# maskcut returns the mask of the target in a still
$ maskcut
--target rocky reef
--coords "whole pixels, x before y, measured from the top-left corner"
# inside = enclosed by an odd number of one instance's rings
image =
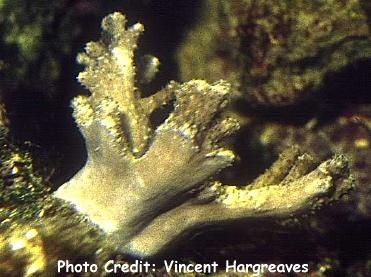
[[[165,79],[160,89],[151,85],[151,80],[161,73],[160,60],[137,49],[138,41],[145,27],[139,23],[127,27],[127,17],[117,11],[103,18],[101,39],[86,44],[85,52],[78,55],[78,62],[86,68],[78,76],[79,81],[87,90],[72,99],[73,116],[84,142],[87,158],[82,167],[58,180],[49,177],[60,173],[56,167],[60,162],[48,164],[38,146],[31,141],[25,144],[14,139],[14,114],[10,111],[10,123],[4,112],[10,102],[0,103],[0,276],[55,276],[57,260],[96,263],[101,270],[109,258],[119,263],[131,262],[131,257],[153,259],[170,256],[191,261],[209,262],[235,258],[242,261],[260,263],[309,262],[310,274],[317,276],[368,275],[367,237],[361,229],[369,229],[370,199],[370,108],[366,73],[370,51],[369,22],[370,6],[362,1],[245,1],[196,1],[200,12],[187,20],[193,20],[182,44],[176,46],[180,82]],[[48,24],[39,8],[29,13],[39,31],[32,32],[30,47],[22,47],[22,36],[28,27],[21,28],[12,37],[5,28],[0,35],[6,46],[19,44],[18,53],[30,59],[11,65],[8,55],[0,56],[7,66],[0,69],[7,82],[0,84],[1,96],[10,95],[12,79],[17,88],[34,85],[28,78],[29,69],[44,46],[41,40]],[[59,64],[45,85],[37,80],[34,84],[46,91],[62,72]],[[18,9],[9,1],[0,2],[0,13],[16,13],[15,20],[19,20]],[[156,11],[156,1],[138,1],[133,10],[139,7]],[[52,3],[50,13],[57,14],[61,7],[77,7],[66,2]],[[65,49],[71,50],[71,33],[66,33]],[[354,248],[360,253],[358,258],[348,258]],[[173,274],[159,269],[153,275]],[[171,8],[173,0],[161,6]],[[83,5],[91,5],[83,1],[76,1]],[[26,20],[24,27],[32,24]],[[154,12],[153,19],[160,15]]]
[[[309,2],[304,0],[286,1],[273,1],[237,0],[235,1],[202,1],[203,8],[200,20],[188,34],[184,44],[179,49],[180,71],[182,79],[187,80],[197,77],[212,81],[221,78],[231,80],[237,88],[237,91],[251,103],[262,106],[285,106],[296,104],[309,97],[322,86],[327,74],[338,71],[345,66],[357,61],[371,56],[369,32],[366,12],[361,1],[313,1]],[[203,26],[208,26],[207,31]]]

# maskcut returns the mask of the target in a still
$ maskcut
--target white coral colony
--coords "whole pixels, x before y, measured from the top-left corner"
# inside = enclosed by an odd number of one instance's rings
[[[270,169],[251,184],[240,187],[224,185],[210,178],[222,169],[233,164],[234,152],[219,146],[223,139],[236,131],[239,127],[237,121],[222,113],[230,99],[230,85],[222,80],[213,84],[200,80],[193,80],[180,85],[174,82],[150,97],[142,98],[135,84],[135,68],[133,60],[138,37],[144,29],[140,23],[126,29],[126,17],[118,12],[106,16],[102,22],[103,33],[100,41],[88,43],[84,53],[79,54],[78,61],[87,67],[78,77],[79,81],[90,90],[92,96],[79,96],[73,100],[74,116],[85,139],[88,155],[87,163],[75,176],[56,191],[55,196],[71,203],[79,211],[87,215],[91,221],[102,229],[113,239],[117,239],[123,252],[143,257],[153,256],[173,245],[178,240],[196,229],[215,224],[257,217],[285,217],[304,210],[309,210],[329,200],[337,198],[351,186],[347,164],[342,156],[336,156],[314,168],[312,158],[295,148],[287,150]],[[150,129],[149,118],[153,110],[175,99],[174,109],[165,122],[155,130]]]

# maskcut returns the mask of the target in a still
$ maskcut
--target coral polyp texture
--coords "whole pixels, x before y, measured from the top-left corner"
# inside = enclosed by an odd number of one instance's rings
[[[351,188],[352,182],[346,159],[341,154],[319,164],[310,156],[293,147],[285,151],[267,171],[250,184],[243,186],[226,185],[214,178],[219,171],[231,165],[235,157],[234,153],[225,146],[224,139],[239,129],[239,123],[224,112],[231,99],[231,85],[222,80],[210,84],[202,80],[194,80],[181,84],[171,82],[159,92],[144,98],[135,84],[136,71],[133,60],[138,38],[145,28],[139,23],[126,29],[126,16],[116,12],[105,17],[102,22],[102,36],[100,41],[87,43],[85,52],[78,56],[79,62],[85,65],[85,70],[78,77],[79,81],[90,90],[91,96],[79,96],[73,100],[74,116],[85,139],[88,156],[85,166],[73,177],[55,192],[55,197],[68,201],[80,212],[85,214],[113,240],[117,240],[121,252],[143,257],[153,256],[167,249],[193,232],[212,225],[256,218],[283,218],[292,216],[300,212],[310,211],[332,200],[337,199]],[[153,130],[150,119],[153,111],[168,103],[174,103],[174,109],[163,123]]]

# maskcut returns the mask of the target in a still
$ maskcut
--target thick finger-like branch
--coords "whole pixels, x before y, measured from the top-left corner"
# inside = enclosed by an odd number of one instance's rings
[[[150,256],[156,254],[175,242],[179,241],[192,232],[205,226],[243,220],[283,218],[316,209],[324,204],[337,199],[352,187],[353,181],[348,169],[346,159],[342,156],[335,156],[334,158],[324,162],[311,172],[289,183],[282,183],[254,188],[248,186],[241,188],[233,186],[222,186],[220,197],[215,201],[208,204],[185,204],[158,217],[124,248],[125,252],[141,256]]]

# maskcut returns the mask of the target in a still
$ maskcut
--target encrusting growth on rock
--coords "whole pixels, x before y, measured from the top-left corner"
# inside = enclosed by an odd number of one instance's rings
[[[209,81],[217,80],[223,78],[232,82],[237,91],[249,104],[268,107],[281,107],[295,105],[324,92],[319,90],[324,87],[326,79],[334,73],[342,71],[347,66],[371,57],[370,25],[368,21],[366,1],[358,0],[347,0],[343,1],[333,0],[324,1],[290,0],[275,1],[269,0],[236,0],[232,1],[214,0],[201,1],[200,14],[178,49],[179,69],[182,81],[194,78],[204,78]]]
[[[221,80],[212,84],[197,79],[181,84],[173,82],[157,93],[143,99],[135,84],[135,68],[133,60],[138,37],[144,29],[140,23],[126,29],[126,18],[118,12],[106,16],[102,22],[103,33],[100,41],[87,43],[85,53],[79,55],[78,60],[87,67],[78,77],[79,81],[90,90],[92,96],[80,96],[73,100],[74,116],[85,139],[88,155],[87,163],[75,176],[56,191],[55,196],[71,203],[114,239],[118,240],[122,252],[143,257],[153,256],[167,249],[176,241],[195,230],[211,225],[258,217],[271,218],[287,217],[299,212],[311,210],[339,197],[352,187],[352,182],[346,160],[340,155],[317,165],[310,156],[293,147],[282,154],[273,166],[251,184],[241,187],[224,185],[212,178],[219,171],[233,163],[234,155],[232,151],[221,147],[223,139],[239,129],[238,122],[223,112],[231,97],[230,84]],[[165,121],[155,130],[150,129],[150,116],[153,111],[174,100],[174,109]]]

